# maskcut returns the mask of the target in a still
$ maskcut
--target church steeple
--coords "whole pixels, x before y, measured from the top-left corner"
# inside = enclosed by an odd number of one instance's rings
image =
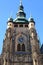
[[[17,17],[26,17],[26,15],[24,11],[24,8],[22,4],[22,0],[20,0],[20,4],[19,9],[17,13]]]
[[[24,8],[22,2],[22,0],[20,0],[19,10],[18,8],[18,10],[16,20],[15,18],[14,22],[17,22],[22,23],[20,22],[24,23],[29,21],[26,19],[26,13],[24,12]]]

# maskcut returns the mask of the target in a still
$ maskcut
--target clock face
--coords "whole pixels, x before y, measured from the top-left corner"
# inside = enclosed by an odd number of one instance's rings
[[[18,39],[19,43],[22,43],[23,41],[23,37],[19,37]]]

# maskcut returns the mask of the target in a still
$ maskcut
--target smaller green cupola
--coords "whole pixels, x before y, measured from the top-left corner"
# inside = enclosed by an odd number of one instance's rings
[[[11,16],[9,19],[8,17],[8,22],[6,23],[13,22],[13,18]]]
[[[29,19],[29,29],[35,29],[35,23],[33,18],[31,16]]]
[[[35,22],[33,18],[31,16],[29,19],[29,22],[31,22],[35,24]]]
[[[13,30],[14,27],[13,22],[13,18],[11,17],[9,18],[8,19],[7,26],[7,30],[8,28],[12,28]]]

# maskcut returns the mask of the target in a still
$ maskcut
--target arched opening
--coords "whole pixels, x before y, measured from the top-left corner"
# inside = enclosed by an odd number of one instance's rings
[[[20,51],[21,49],[20,44],[18,44],[17,47],[17,51]]]
[[[38,65],[37,60],[35,60],[35,65]]]
[[[22,51],[25,51],[25,46],[26,45],[22,44]]]

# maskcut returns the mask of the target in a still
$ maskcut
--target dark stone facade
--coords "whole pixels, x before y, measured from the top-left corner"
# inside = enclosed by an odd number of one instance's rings
[[[2,52],[0,56],[0,65],[43,65],[43,44],[40,50],[40,40],[38,38],[37,32],[35,28],[35,22],[33,18],[30,18],[29,22],[26,18],[26,14],[24,12],[24,8],[22,4],[20,4],[18,13],[17,14],[17,18],[13,20],[12,18],[9,19],[7,23],[7,27],[4,40],[3,41],[3,45]]]

